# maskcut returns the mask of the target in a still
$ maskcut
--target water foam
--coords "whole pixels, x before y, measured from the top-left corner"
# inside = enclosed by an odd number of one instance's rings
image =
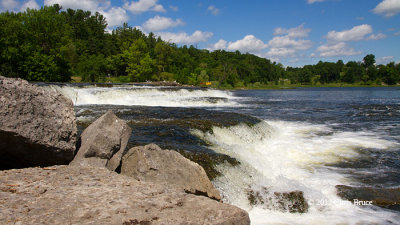
[[[231,92],[211,89],[188,89],[176,88],[154,87],[123,86],[107,88],[93,87],[86,87],[82,88],[69,86],[61,86],[51,85],[47,87],[58,92],[71,99],[74,103],[74,105],[95,105],[99,104],[116,105],[126,105],[131,106],[135,105],[150,106],[181,107],[223,107],[238,106],[237,97],[234,97]]]
[[[196,130],[191,131],[196,135],[212,144],[215,151],[233,156],[241,162],[241,166],[233,167],[227,164],[220,165],[218,169],[224,174],[213,182],[223,194],[224,200],[248,210],[253,224],[369,224],[374,223],[381,224],[398,221],[400,217],[394,213],[375,207],[364,207],[356,206],[347,201],[340,199],[336,194],[335,184],[349,184],[351,179],[333,169],[328,165],[359,157],[362,149],[374,148],[384,151],[398,144],[380,138],[372,133],[364,132],[335,132],[326,125],[315,125],[304,123],[276,121],[266,121],[251,127],[243,124],[227,128],[214,127],[212,131],[206,133]],[[303,214],[283,212],[270,205],[263,205],[251,206],[248,199],[249,188],[256,191],[268,187],[269,193],[278,192],[303,191],[304,195],[310,206],[309,211]],[[270,194],[264,194],[266,198],[274,196]]]

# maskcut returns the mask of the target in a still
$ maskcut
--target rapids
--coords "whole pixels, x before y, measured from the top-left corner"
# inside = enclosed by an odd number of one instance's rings
[[[318,88],[287,90],[227,91],[195,88],[130,86],[126,85],[107,87],[60,85],[45,85],[46,88],[62,93],[74,102],[80,131],[110,108],[121,118],[127,121],[134,130],[128,146],[156,143],[163,148],[175,149],[205,167],[214,184],[220,191],[225,201],[247,210],[253,224],[400,224],[400,211],[396,208],[384,208],[372,205],[360,206],[337,195],[336,184],[357,187],[400,188],[400,88]],[[308,205],[307,213],[291,213],[278,207],[278,201],[273,193],[291,192],[301,190]],[[258,191],[267,202],[252,205],[249,196],[250,191]]]

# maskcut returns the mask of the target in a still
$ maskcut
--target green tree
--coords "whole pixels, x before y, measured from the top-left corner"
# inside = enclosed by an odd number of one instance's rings
[[[366,55],[363,59],[363,66],[366,68],[368,68],[374,65],[376,61],[375,60],[375,55],[371,54]]]
[[[102,54],[98,54],[100,55],[88,55],[82,56],[79,63],[78,64],[78,68],[79,74],[82,78],[82,81],[89,82],[104,82],[106,74],[106,68],[107,62],[105,58]]]
[[[151,80],[154,70],[154,62],[149,53],[146,53],[144,57],[140,60],[140,76],[139,80],[142,81]],[[158,79],[160,78],[155,78]]]
[[[363,78],[364,73],[364,69],[361,64],[361,63],[353,61],[349,61],[345,66],[343,75],[341,78],[342,81],[348,83],[353,83],[361,81],[362,76]]]
[[[123,52],[124,58],[126,59],[127,65],[126,71],[131,81],[142,81],[154,79],[158,79],[156,77],[152,76],[154,71],[154,61],[151,57],[146,43],[141,37],[139,39],[132,43],[128,49]]]
[[[23,72],[28,80],[52,81],[69,81],[71,76],[70,67],[64,50],[69,44],[71,31],[70,27],[65,21],[64,17],[60,12],[61,8],[58,4],[53,6],[44,6],[41,10],[29,9],[24,13],[23,19],[24,33],[26,34],[26,38],[21,46],[22,51],[29,51],[29,53],[23,53],[25,56],[22,63]]]
[[[206,70],[202,70],[198,76],[197,78],[197,82],[198,84],[203,83],[205,83],[209,81],[209,77]]]
[[[171,64],[172,60],[171,56],[172,50],[172,48],[167,44],[169,43],[162,42],[158,42],[155,46],[154,51],[156,58],[158,70],[160,72],[166,72],[166,67]]]
[[[0,75],[4,76],[13,77],[18,77],[25,78],[26,74],[22,73],[21,68],[21,63],[30,51],[27,46],[23,45],[27,37],[26,38],[25,28],[23,23],[24,15],[21,13],[15,13],[6,11],[0,14],[0,63],[1,61],[0,70]]]

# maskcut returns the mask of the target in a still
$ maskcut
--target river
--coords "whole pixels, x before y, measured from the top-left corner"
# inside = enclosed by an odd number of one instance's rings
[[[400,224],[400,211],[398,206],[386,208],[370,205],[362,206],[338,197],[336,185],[381,189],[400,188],[400,88],[381,87],[375,88],[307,88],[276,90],[251,90],[229,91],[195,88],[159,87],[121,85],[108,87],[63,85],[51,85],[46,88],[54,89],[72,99],[74,103],[80,131],[103,113],[111,109],[121,118],[127,121],[134,130],[128,146],[142,145],[153,142],[162,147],[195,154],[205,153],[212,158],[220,158],[210,165],[214,171],[213,183],[220,191],[224,201],[235,205],[248,211],[253,224]],[[292,192],[301,190],[308,205],[307,213],[292,213],[277,206],[276,193]],[[270,201],[253,205],[249,199],[249,190]],[[202,157],[203,164],[208,166]]]

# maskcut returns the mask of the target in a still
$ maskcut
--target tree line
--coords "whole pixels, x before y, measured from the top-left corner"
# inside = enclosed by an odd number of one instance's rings
[[[396,64],[392,62],[385,65],[376,65],[375,55],[369,54],[363,58],[362,62],[350,61],[344,64],[342,60],[338,60],[336,63],[319,61],[316,65],[306,65],[301,68],[292,68],[290,67],[286,68],[285,76],[293,83],[299,83],[316,85],[320,84],[335,83],[343,83],[354,84],[373,85],[371,84],[380,85],[382,84],[393,85],[400,83],[400,63]]]
[[[232,52],[222,50],[210,51],[184,45],[179,47],[175,44],[164,41],[152,33],[146,34],[139,30],[126,24],[115,29],[111,32],[106,32],[107,24],[105,17],[97,12],[93,14],[89,11],[68,9],[64,11],[58,4],[51,6],[45,6],[38,10],[34,9],[28,9],[24,12],[4,12],[0,14],[0,75],[10,77],[19,77],[30,81],[67,82],[73,77],[80,77],[83,82],[104,82],[109,81],[120,82],[167,81],[176,81],[180,83],[197,85],[212,81],[216,83],[221,87],[251,87],[252,85],[277,84],[288,82],[292,84],[314,84],[340,83],[379,84],[383,83],[391,85],[400,82],[400,64],[390,63],[386,65],[375,65],[375,55],[367,55],[362,62],[351,61],[345,64],[340,60],[335,63],[321,61],[315,65],[307,65],[300,68],[285,67],[281,64],[248,53],[244,54],[238,51]]]

